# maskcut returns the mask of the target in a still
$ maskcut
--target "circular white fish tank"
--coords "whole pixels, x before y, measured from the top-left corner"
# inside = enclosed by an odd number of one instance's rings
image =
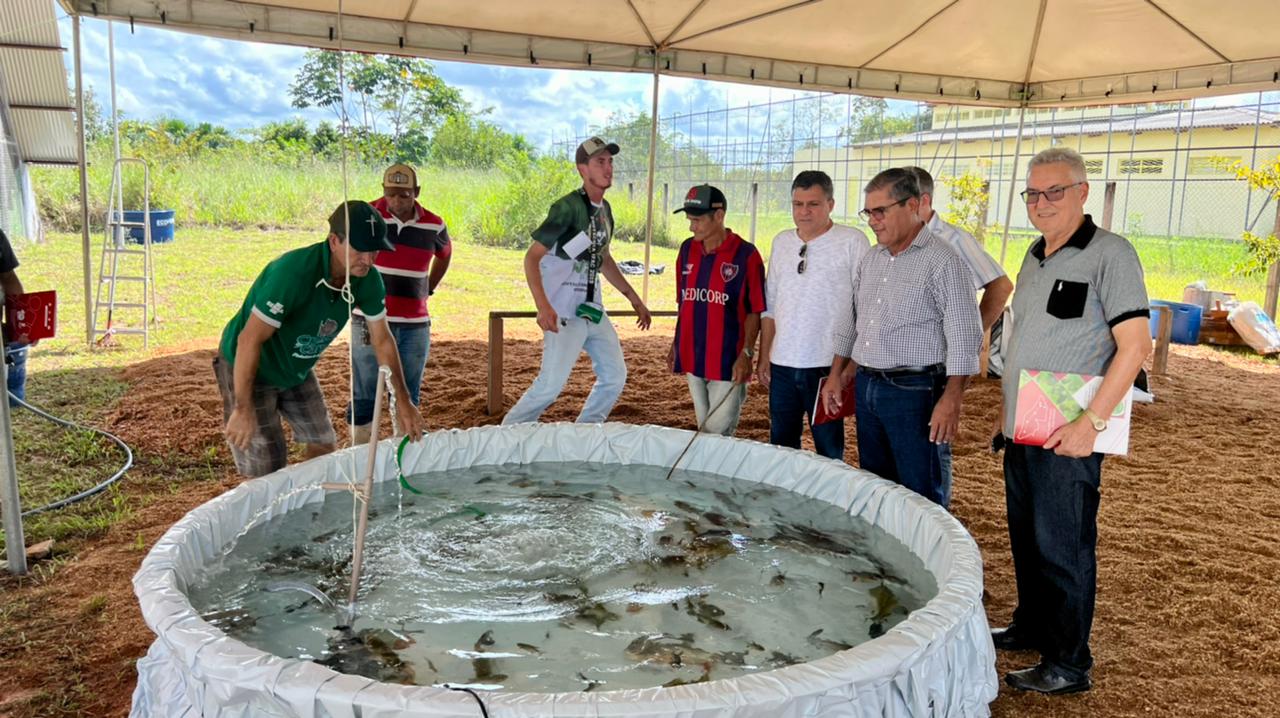
[[[144,619],[158,637],[139,664],[133,716],[601,716],[984,716],[997,692],[993,650],[981,601],[982,569],[978,548],[957,521],[938,506],[871,474],[803,452],[710,435],[697,438],[670,483],[661,478],[692,435],[683,430],[623,425],[536,424],[436,432],[404,450],[403,471],[426,495],[401,490],[391,442],[380,445],[375,470],[375,500],[355,621],[344,621],[327,599],[346,605],[342,556],[351,556],[351,495],[322,488],[362,477],[365,448],[339,452],[244,484],[190,512],[156,544],[133,579]],[[479,588],[475,599],[458,590],[462,583]],[[868,560],[860,550],[879,546]]]

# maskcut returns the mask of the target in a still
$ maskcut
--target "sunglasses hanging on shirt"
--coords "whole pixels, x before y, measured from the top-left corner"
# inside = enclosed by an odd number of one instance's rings
[[[805,272],[807,259],[806,258],[808,244],[806,243],[801,246],[799,253],[800,261],[797,268],[797,273],[802,274]]]

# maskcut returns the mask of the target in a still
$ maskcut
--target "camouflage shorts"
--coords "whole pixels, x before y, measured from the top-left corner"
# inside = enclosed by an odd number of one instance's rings
[[[283,389],[255,381],[253,388],[253,404],[256,417],[256,430],[247,452],[231,445],[234,461],[241,474],[251,477],[261,476],[283,468],[287,463],[288,447],[281,422],[281,416],[288,421],[295,441],[308,444],[336,444],[336,435],[316,377],[312,370],[301,384],[287,389]],[[219,354],[213,359],[213,367],[223,402],[224,425],[229,418],[235,405],[233,366]]]

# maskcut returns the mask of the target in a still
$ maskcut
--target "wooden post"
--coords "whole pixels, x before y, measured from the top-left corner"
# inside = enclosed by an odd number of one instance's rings
[[[503,408],[503,318],[491,312],[489,318],[488,355],[488,386],[487,391],[486,414],[494,416],[502,412]]]
[[[1154,305],[1149,308],[1159,314],[1157,336],[1152,366],[1152,375],[1159,376],[1167,375],[1168,358],[1172,327],[1172,312],[1170,307],[1162,305]]]
[[[1268,273],[1264,305],[1264,310],[1274,321],[1277,317],[1277,303],[1280,296],[1280,261],[1271,265]],[[1273,235],[1280,238],[1280,198],[1277,198],[1277,205],[1276,218],[1274,226]]]
[[[664,217],[666,216],[669,211],[669,183],[664,182],[662,186],[662,205]]]
[[[1102,216],[1102,228],[1110,231],[1112,227],[1117,184],[1114,180],[1105,183],[1104,204]]]
[[[629,182],[627,186],[628,190],[628,199],[634,201],[634,182]]]
[[[754,245],[756,238],[757,212],[758,198],[758,183],[752,182],[751,184],[749,202],[750,210],[750,222],[749,241]]]

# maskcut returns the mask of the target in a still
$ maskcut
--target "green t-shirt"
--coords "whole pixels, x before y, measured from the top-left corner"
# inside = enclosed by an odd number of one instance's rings
[[[583,252],[572,258],[564,249],[580,233],[586,233],[595,252],[601,256],[607,250],[613,231],[614,223],[609,203],[605,200],[598,206],[591,204],[581,188],[558,199],[549,209],[547,218],[532,234],[533,239],[551,250],[540,261],[543,287],[553,307],[561,317],[573,317],[577,307],[584,301],[600,301],[600,280],[597,276],[594,296],[588,300],[587,293],[590,252]]]
[[[258,381],[283,389],[294,387],[303,382],[323,351],[344,327],[348,319],[348,306],[341,293],[326,284],[330,269],[330,250],[326,241],[287,252],[268,264],[253,283],[241,308],[224,329],[219,349],[225,361],[234,364],[238,338],[251,312],[277,330],[263,345],[257,375]],[[350,277],[355,304],[370,320],[385,318],[385,289],[380,273],[371,270],[366,277]]]

